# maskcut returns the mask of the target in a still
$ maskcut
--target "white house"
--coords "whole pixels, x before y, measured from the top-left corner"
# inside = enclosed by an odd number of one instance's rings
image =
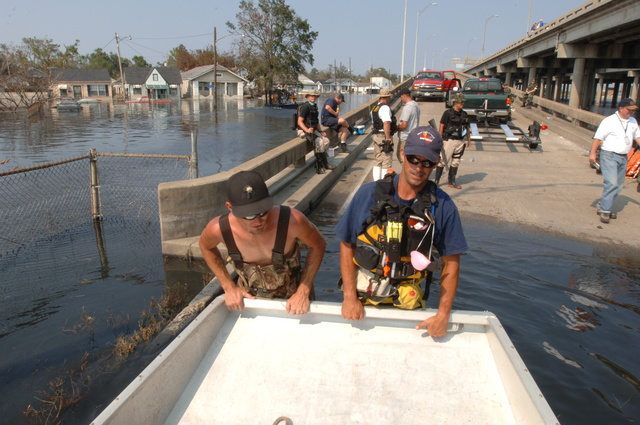
[[[393,87],[392,82],[388,79],[384,77],[371,77],[371,84],[372,86],[376,86],[382,89],[383,88],[391,89]]]
[[[218,94],[221,95],[242,97],[244,94],[244,88],[248,81],[244,78],[224,67],[219,65],[217,67],[217,78],[214,78],[215,65],[203,65],[181,73],[183,90],[182,92],[185,97],[190,97],[197,99],[203,96],[213,96],[214,80],[217,79],[218,88]]]

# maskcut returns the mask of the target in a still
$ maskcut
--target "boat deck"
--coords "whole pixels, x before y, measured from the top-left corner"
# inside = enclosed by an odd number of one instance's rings
[[[229,312],[219,298],[180,336],[183,344],[172,343],[119,398],[120,403],[129,399],[133,404],[123,418],[135,424],[272,424],[277,417],[286,416],[295,424],[414,424],[426,420],[430,423],[447,424],[529,424],[556,423],[554,416],[496,318],[489,313],[455,313],[452,321],[461,323],[460,329],[436,340],[414,326],[428,316],[430,311],[401,311],[393,309],[367,309],[367,318],[358,322],[345,321],[340,315],[340,305],[313,303],[311,312],[304,316],[286,315],[282,301],[247,300],[247,307],[241,312]],[[172,399],[168,406],[152,407],[160,420],[148,421],[135,405],[143,406],[140,390],[146,380],[149,402]],[[124,423],[119,421],[104,420],[93,423]]]

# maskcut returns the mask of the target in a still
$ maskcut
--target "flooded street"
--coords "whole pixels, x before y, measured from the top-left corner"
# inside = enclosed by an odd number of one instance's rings
[[[640,338],[640,260],[593,245],[529,232],[518,227],[470,220],[463,222],[470,250],[463,258],[459,291],[454,308],[464,310],[489,310],[498,316],[562,425],[630,423],[640,421],[640,368],[636,359]],[[118,336],[135,330],[144,311],[172,285],[194,295],[208,282],[197,265],[190,268],[162,258],[158,221],[111,216],[103,221],[103,242],[99,243],[91,221],[30,244],[17,252],[0,253],[0,395],[4,401],[0,407],[1,423],[32,424],[22,413],[59,377],[66,380],[79,370],[89,370],[95,377],[88,388],[80,388],[82,401],[64,417],[63,424],[86,424],[106,406],[153,356],[138,352],[124,368],[106,356]],[[196,103],[188,101],[167,105],[85,105],[81,113],[59,113],[55,110],[41,120],[26,120],[9,115],[0,116],[0,163],[0,173],[19,166],[24,168],[83,155],[94,147],[98,152],[190,155],[192,130],[197,128],[200,177],[230,169],[293,138],[294,132],[290,129],[293,110],[264,108],[260,100],[220,100],[217,107],[205,100]],[[333,231],[340,206],[324,202],[310,216],[328,241],[327,252],[316,281],[317,300],[340,302],[342,297],[336,288],[339,244]],[[342,111],[348,111],[369,100],[369,96],[348,96]],[[439,289],[434,285],[428,307],[435,307]]]

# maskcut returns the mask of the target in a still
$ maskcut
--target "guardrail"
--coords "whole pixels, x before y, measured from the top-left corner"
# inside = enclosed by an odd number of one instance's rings
[[[308,149],[306,140],[297,137],[228,171],[209,176],[196,179],[164,183],[158,185],[158,197],[161,238],[163,242],[195,237],[200,235],[201,231],[212,218],[226,212],[226,183],[229,177],[238,172],[252,170],[261,174],[265,180],[269,180],[291,166],[303,167],[307,160]],[[343,115],[348,122],[353,125],[370,120],[370,107],[377,99],[370,102]],[[411,84],[411,79],[398,85],[392,89],[392,102],[396,100],[399,91]],[[331,140],[336,141],[337,135],[332,129],[329,133]],[[274,191],[280,190],[278,185],[271,185]]]

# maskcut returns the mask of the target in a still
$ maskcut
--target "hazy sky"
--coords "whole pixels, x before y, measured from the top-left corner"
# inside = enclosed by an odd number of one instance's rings
[[[152,64],[164,61],[169,50],[183,43],[189,50],[203,48],[213,43],[213,27],[217,28],[219,52],[231,50],[234,36],[221,39],[227,32],[226,21],[236,22],[239,1],[203,0],[174,1],[118,0],[99,2],[88,0],[68,0],[57,2],[40,0],[4,1],[3,12],[0,21],[0,43],[19,45],[23,37],[47,38],[62,46],[80,40],[80,53],[87,54],[100,47],[107,52],[116,52],[115,32],[122,38],[131,36],[133,40],[123,40],[120,45],[122,57],[130,58],[139,54]],[[404,70],[406,74],[425,67],[444,68],[451,57],[481,56],[483,42],[486,57],[526,35],[529,11],[531,5],[530,25],[540,19],[549,22],[584,4],[582,0],[442,0],[430,6],[418,17],[418,12],[433,2],[420,0],[407,0],[407,15]],[[362,74],[371,67],[383,67],[399,75],[401,68],[405,0],[285,0],[289,5],[319,33],[312,52],[316,69],[325,69],[332,63],[348,66],[350,60],[353,73]],[[416,21],[419,28],[416,54]]]

